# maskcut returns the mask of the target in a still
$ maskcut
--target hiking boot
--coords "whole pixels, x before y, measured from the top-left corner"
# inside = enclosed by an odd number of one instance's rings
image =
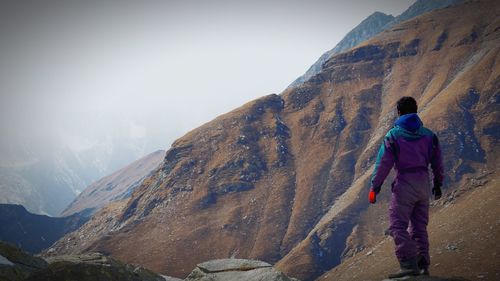
[[[427,265],[425,260],[423,256],[419,256],[418,259],[417,266],[418,264],[419,273],[420,275],[424,275],[428,276],[429,274],[428,265]]]
[[[416,276],[420,274],[420,270],[417,263],[417,259],[415,256],[415,258],[408,260],[404,261],[400,261],[400,271],[396,273],[388,275],[389,279],[406,277],[412,276]]]
[[[429,276],[429,272],[428,267],[424,267],[426,268],[420,268],[419,270],[419,274],[422,275]]]

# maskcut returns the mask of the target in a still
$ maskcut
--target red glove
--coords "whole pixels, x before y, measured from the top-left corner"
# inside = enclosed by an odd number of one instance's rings
[[[375,191],[371,190],[370,190],[368,198],[370,203],[372,204],[376,203],[376,195]]]

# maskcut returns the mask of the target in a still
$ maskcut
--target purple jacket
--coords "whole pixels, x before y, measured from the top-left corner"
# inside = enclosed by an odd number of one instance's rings
[[[437,136],[430,130],[424,127],[422,122],[416,113],[402,115],[399,117],[394,126],[386,135],[380,148],[377,158],[375,167],[371,181],[371,187],[378,194],[383,183],[393,166],[396,168],[398,178],[405,173],[422,173],[422,177],[428,176],[428,166],[431,165],[434,177],[434,186],[438,185],[441,186],[443,181],[443,164],[440,146]]]

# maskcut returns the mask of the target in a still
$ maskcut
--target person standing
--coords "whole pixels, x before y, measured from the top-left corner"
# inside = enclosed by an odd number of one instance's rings
[[[397,103],[398,118],[393,128],[386,134],[380,147],[371,181],[369,196],[369,202],[374,204],[384,181],[392,168],[395,168],[397,175],[392,184],[392,192],[389,209],[390,233],[394,240],[395,246],[395,253],[400,265],[400,271],[389,275],[389,278],[398,278],[407,276],[424,275],[429,275],[428,268],[430,264],[429,247],[427,228],[429,217],[429,200],[431,191],[436,201],[442,196],[441,187],[443,183],[443,162],[439,142],[435,133],[425,127],[417,114],[417,104],[414,98],[405,96],[399,99]],[[429,172],[429,164],[433,174],[433,185],[432,190]]]

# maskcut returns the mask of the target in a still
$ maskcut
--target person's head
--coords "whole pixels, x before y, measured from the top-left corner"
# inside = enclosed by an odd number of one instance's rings
[[[412,97],[408,96],[403,96],[405,97],[400,98],[397,103],[397,110],[399,115],[401,116],[407,114],[413,113],[417,113],[417,109],[418,109],[416,100]]]

